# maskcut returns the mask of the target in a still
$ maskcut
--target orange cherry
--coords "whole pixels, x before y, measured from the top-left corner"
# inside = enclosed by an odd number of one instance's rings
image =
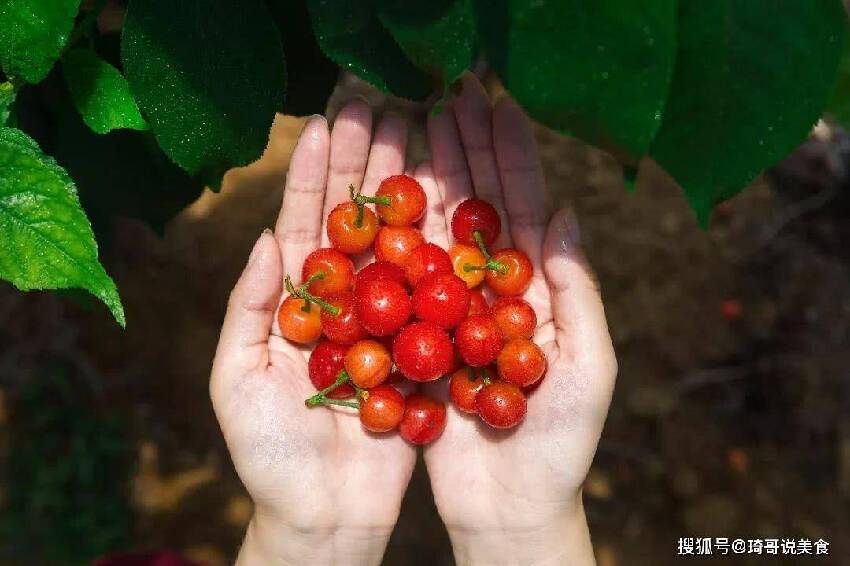
[[[282,334],[287,339],[300,344],[308,344],[318,339],[322,332],[321,319],[322,308],[313,304],[309,305],[309,309],[305,311],[306,300],[290,294],[282,303],[277,314],[279,326]]]
[[[473,288],[479,285],[485,278],[485,271],[481,269],[472,270],[464,268],[467,265],[478,267],[484,267],[486,264],[486,259],[478,247],[464,244],[455,244],[448,250],[448,254],[451,260],[455,274],[466,282],[468,288]]]

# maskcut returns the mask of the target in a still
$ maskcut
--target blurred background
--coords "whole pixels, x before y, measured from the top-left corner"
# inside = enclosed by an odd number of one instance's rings
[[[850,553],[850,237],[848,177],[850,137],[822,122],[803,146],[734,199],[718,207],[709,230],[701,231],[676,184],[650,164],[642,169],[634,194],[624,190],[620,167],[609,155],[539,127],[538,139],[549,187],[559,205],[573,205],[581,222],[583,243],[600,280],[621,369],[612,408],[585,490],[585,501],[599,564],[677,564],[677,538],[687,536],[795,537],[830,541],[830,558],[818,557],[818,564],[846,564]],[[272,226],[280,204],[289,157],[303,120],[278,115],[267,152],[258,164],[229,172],[219,195],[207,192],[167,224],[161,236],[140,222],[115,217],[101,247],[101,257],[119,286],[127,313],[128,330],[121,332],[103,307],[76,293],[20,293],[0,282],[0,564],[85,564],[106,553],[171,551],[158,564],[226,564],[233,559],[253,509],[231,465],[209,402],[208,376],[227,297],[261,229]],[[449,542],[434,508],[424,470],[418,466],[384,562],[390,565],[453,565]],[[722,563],[748,564],[747,557],[731,557]],[[116,564],[150,564],[119,559]]]

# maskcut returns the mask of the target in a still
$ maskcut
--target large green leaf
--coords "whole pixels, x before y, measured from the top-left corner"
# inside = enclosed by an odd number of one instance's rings
[[[47,75],[69,38],[80,0],[0,0],[0,65],[5,73],[9,76],[19,77],[30,83],[40,82]]]
[[[689,202],[703,225],[707,224],[713,205],[735,194],[755,178],[762,169],[777,162],[801,142],[822,111],[830,92],[844,41],[846,18],[840,0],[682,0],[680,12],[680,44],[675,74],[663,123],[650,153],[683,187]]]
[[[276,111],[282,108],[286,86],[285,61],[278,32],[262,0],[131,0],[123,30],[122,53],[125,73],[134,96],[165,153],[187,171],[218,187],[223,173],[231,167],[249,164],[259,158],[267,144],[269,131]]]
[[[646,152],[660,124],[675,60],[677,0],[618,0],[598,1],[576,0],[478,0],[476,5],[481,41],[487,57],[510,92],[532,117],[549,126],[635,159]]]
[[[420,101],[426,99],[433,90],[431,80],[410,61],[386,29],[381,25],[371,1],[345,0],[308,0],[308,6],[314,31],[322,50],[335,62],[385,92],[401,97]]]
[[[421,69],[448,85],[470,67],[474,56],[476,44],[475,19],[471,0],[433,0],[429,2],[399,2],[395,0],[380,0],[378,12],[381,21],[411,61]]]
[[[71,50],[63,57],[62,66],[68,88],[75,105],[86,124],[96,133],[104,134],[114,129],[129,129],[142,130],[147,129],[147,125],[132,97],[126,80],[117,69],[102,59],[93,50],[80,48]]]
[[[826,110],[835,120],[845,128],[850,128],[850,34],[846,34],[845,42],[834,85]]]
[[[0,128],[0,258],[0,278],[9,281],[21,290],[83,288],[95,295],[109,307],[119,324],[125,325],[123,308],[115,285],[98,261],[97,247],[88,221],[81,207],[73,183],[65,171],[41,151],[36,142],[19,130],[11,128]]]

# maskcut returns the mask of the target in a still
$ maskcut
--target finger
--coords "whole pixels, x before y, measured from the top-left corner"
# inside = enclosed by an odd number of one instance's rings
[[[541,266],[541,244],[551,212],[551,201],[545,185],[544,176],[531,123],[519,106],[506,94],[497,101],[493,114],[494,128],[494,142],[500,178],[502,185],[512,238],[516,247],[527,253],[535,266]]]
[[[265,231],[257,241],[251,253],[247,265],[231,293],[221,332],[212,373],[214,381],[232,379],[269,363],[268,343],[281,289],[283,276],[279,248],[270,231]]]
[[[387,114],[381,120],[377,127],[369,156],[362,189],[363,193],[371,196],[376,192],[382,180],[393,175],[403,174],[404,170],[407,141],[407,124],[401,117]]]
[[[423,188],[426,198],[427,206],[423,217],[420,223],[420,228],[426,240],[447,249],[449,244],[448,232],[447,232],[444,208],[438,185],[433,173],[431,162],[424,162],[417,166],[413,175]]]
[[[321,244],[321,219],[327,176],[330,143],[327,122],[322,116],[316,116],[307,121],[302,131],[292,156],[286,182],[281,210],[276,224],[275,233],[283,258],[283,272],[292,274],[297,280],[300,276],[301,267],[306,256]]]
[[[333,208],[349,198],[349,186],[353,185],[356,189],[361,187],[368,162],[372,127],[372,117],[370,107],[360,99],[347,104],[336,117],[331,134],[330,164],[324,209],[322,219],[326,218]],[[328,247],[330,243],[326,233],[322,230],[323,247]]]
[[[492,108],[486,90],[475,75],[467,71],[461,79],[462,92],[453,102],[458,126],[476,197],[485,200],[495,207],[500,216],[504,228],[496,242],[495,248],[510,246],[510,232],[506,214],[502,188],[493,145]]]
[[[450,226],[451,218],[457,206],[460,202],[473,196],[473,190],[458,130],[454,112],[450,105],[446,105],[438,115],[429,117],[428,125],[429,143],[432,155],[432,161],[433,173],[440,191],[441,198],[445,209],[445,221],[447,233],[451,231]]]

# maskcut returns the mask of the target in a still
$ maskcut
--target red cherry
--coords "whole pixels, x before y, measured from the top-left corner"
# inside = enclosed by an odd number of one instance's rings
[[[420,382],[433,381],[448,373],[454,362],[454,354],[451,339],[444,329],[433,323],[423,321],[412,323],[404,327],[398,334],[393,344],[393,359],[398,369],[409,379]]]
[[[480,289],[472,289],[470,292],[470,301],[468,313],[468,316],[473,316],[479,314],[485,314],[489,313],[490,307],[485,297]]]
[[[470,294],[465,282],[449,271],[448,273],[433,273],[422,278],[413,293],[412,302],[414,313],[421,320],[432,322],[446,329],[454,328],[467,316],[469,308]]]
[[[352,201],[346,201],[336,206],[327,217],[327,234],[334,248],[346,254],[359,254],[369,249],[375,239],[378,229],[378,221],[374,212],[365,206],[361,217],[358,205]]]
[[[310,380],[317,390],[322,390],[335,382],[339,374],[344,368],[344,358],[348,350],[347,346],[324,340],[319,343],[311,353],[308,362],[308,372]],[[339,386],[327,394],[327,397],[338,399],[350,397],[354,394],[354,389],[347,383]]]
[[[501,334],[494,318],[490,315],[476,315],[463,320],[455,331],[455,341],[460,355],[467,364],[474,367],[483,367],[493,362],[498,356],[503,344]]]
[[[446,424],[446,409],[445,404],[421,393],[415,393],[408,396],[405,400],[405,408],[403,417],[399,427],[399,432],[402,438],[415,445],[423,445],[434,441],[442,434]]]
[[[477,413],[476,400],[477,395],[485,385],[484,380],[477,372],[484,371],[476,368],[464,367],[454,372],[450,378],[449,391],[451,399],[457,408],[463,412],[472,414]]]
[[[339,309],[338,314],[334,315],[324,310],[321,311],[322,331],[329,340],[342,344],[349,345],[367,337],[367,333],[355,316],[355,304],[352,292],[348,292],[329,298],[327,302]]]
[[[453,269],[451,260],[445,250],[433,243],[423,243],[416,247],[409,255],[405,263],[404,267],[407,280],[411,287],[415,287],[424,276],[434,273],[452,273]]]
[[[504,266],[505,271],[493,270],[486,270],[485,280],[489,288],[497,295],[520,295],[527,290],[531,282],[534,272],[532,263],[526,254],[514,248],[506,248],[495,252],[492,256],[493,261]]]
[[[409,255],[414,249],[425,241],[420,231],[415,228],[409,226],[401,227],[385,226],[379,229],[374,246],[376,259],[383,261],[388,261],[397,265],[403,267]]]
[[[308,311],[304,310],[306,304],[304,300],[293,295],[289,295],[282,303],[277,314],[278,323],[283,337],[298,344],[308,344],[318,339],[322,331],[320,309],[317,305],[311,304]]]
[[[512,428],[517,425],[524,419],[527,409],[527,401],[525,396],[519,388],[512,384],[497,381],[485,386],[478,394],[476,398],[476,408],[483,421],[492,427],[500,429]]]
[[[526,387],[538,381],[546,371],[546,360],[542,349],[530,340],[518,338],[507,342],[497,358],[497,368],[499,376],[502,380],[520,387]]]
[[[426,196],[420,184],[412,177],[405,175],[397,175],[386,178],[382,181],[375,196],[389,198],[390,205],[378,204],[377,208],[378,214],[383,222],[391,226],[408,226],[419,220],[423,215],[426,204]]]
[[[394,333],[406,323],[411,313],[411,306],[409,297],[404,287],[396,281],[385,279],[377,279],[358,285],[355,291],[355,312],[358,320],[365,330],[374,336],[388,336]]]
[[[513,296],[503,296],[496,299],[491,311],[505,341],[515,338],[521,338],[530,339],[533,335],[537,325],[537,318],[534,310],[528,302],[519,297]]]
[[[368,430],[375,433],[384,433],[396,428],[403,419],[405,407],[405,399],[395,388],[389,385],[383,384],[363,392],[360,403],[360,419],[363,426]]]
[[[338,250],[331,248],[320,248],[308,255],[304,262],[302,270],[302,281],[306,282],[312,277],[320,273],[324,274],[322,278],[313,281],[308,288],[311,293],[319,297],[326,297],[340,294],[351,289],[354,281],[354,266],[350,258]]]
[[[352,382],[359,387],[366,389],[375,387],[386,381],[392,367],[392,360],[388,351],[382,344],[373,340],[361,340],[350,347],[345,356],[344,364]]]
[[[400,267],[388,261],[375,261],[362,268],[357,274],[355,280],[355,287],[369,281],[377,279],[387,279],[395,281],[403,285],[407,285],[407,280],[403,269]]]
[[[494,207],[487,202],[473,197],[460,203],[453,214],[451,225],[452,233],[457,242],[472,246],[478,246],[474,236],[475,231],[479,233],[486,246],[491,246],[498,236],[501,229],[501,220]]]

